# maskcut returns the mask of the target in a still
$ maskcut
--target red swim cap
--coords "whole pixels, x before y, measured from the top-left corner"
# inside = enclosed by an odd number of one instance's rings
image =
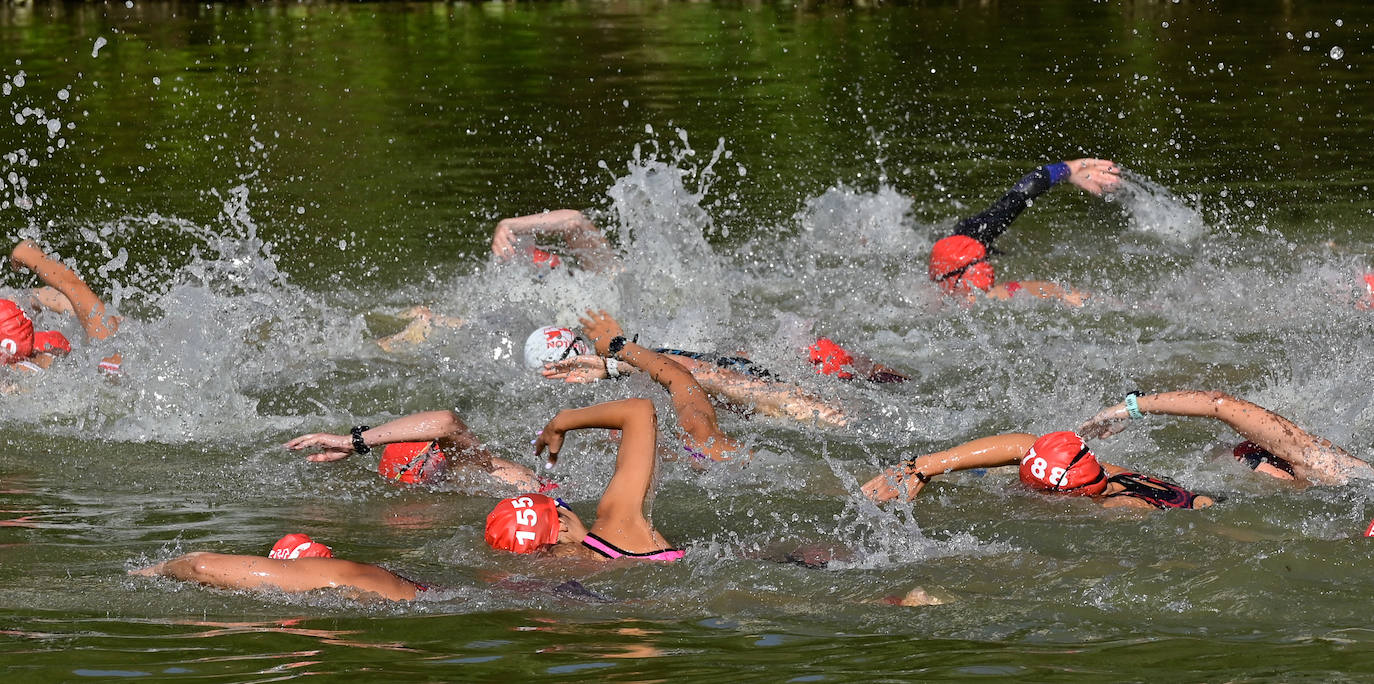
[[[817,366],[817,372],[822,374],[831,375],[843,379],[849,379],[853,377],[852,373],[842,368],[853,363],[853,358],[848,352],[830,339],[821,337],[808,349],[810,362]]]
[[[1079,435],[1069,431],[1047,433],[1037,439],[1021,461],[1019,473],[1022,482],[1035,489],[1066,493],[1083,496],[1095,496],[1102,493],[1107,485],[1105,471]]]
[[[299,533],[291,533],[279,539],[268,554],[269,558],[286,560],[311,557],[332,558],[332,552],[330,548],[323,544],[313,541],[309,536]]]
[[[945,293],[968,292],[974,287],[986,292],[994,285],[994,272],[992,266],[986,260],[986,248],[975,239],[962,235],[954,235],[939,240],[932,247],[928,273],[930,279],[936,281]]]
[[[528,252],[532,264],[536,266],[546,266],[551,269],[557,269],[561,264],[561,258],[556,254],[542,250],[536,247],[530,246]]]
[[[39,331],[34,333],[33,342],[34,351],[41,352],[59,354],[66,354],[71,352],[71,346],[69,341],[61,332],[55,331]]]
[[[447,459],[436,443],[432,442],[407,442],[391,443],[386,446],[378,468],[379,475],[389,480],[410,484],[419,484],[430,483],[441,478],[446,471]]]
[[[531,553],[539,550],[544,546],[557,542],[560,530],[556,501],[546,496],[530,493],[517,497],[501,500],[487,517],[485,535],[486,542],[493,548],[518,553]]]
[[[0,360],[7,362],[25,359],[32,355],[34,346],[34,331],[32,322],[22,309],[13,301],[0,298]]]

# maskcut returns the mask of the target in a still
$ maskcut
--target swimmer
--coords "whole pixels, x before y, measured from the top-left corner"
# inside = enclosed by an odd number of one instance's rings
[[[778,381],[773,373],[742,356],[718,356],[661,348],[654,350],[688,371],[706,392],[729,408],[742,412],[754,411],[773,417],[784,417],[831,426],[844,426],[848,419],[843,410],[826,402],[796,385]],[[570,329],[546,325],[527,337],[524,350],[525,365],[530,368],[542,368],[543,377],[577,383],[595,382],[602,379],[623,377],[640,371],[635,366],[594,354],[589,344]]]
[[[928,271],[929,278],[937,283],[944,293],[971,299],[980,292],[991,298],[1005,300],[1020,292],[1043,298],[1059,299],[1073,306],[1081,306],[1088,294],[1045,281],[1011,281],[1001,284],[995,284],[994,270],[987,258],[994,242],[1033,200],[1064,179],[1097,197],[1112,191],[1120,184],[1120,169],[1113,161],[1087,158],[1046,165],[1029,173],[986,210],[959,223],[952,234],[933,244]]]
[[[947,450],[910,459],[898,467],[890,468],[862,486],[865,496],[879,502],[893,499],[905,489],[908,500],[915,497],[936,475],[962,470],[1018,465],[1021,482],[1033,489],[1053,493],[1089,497],[1106,507],[1163,508],[1204,508],[1215,503],[1211,497],[1197,495],[1171,482],[1099,462],[1078,433],[1062,431],[1039,436],[1022,433],[1010,433],[976,439]]]
[[[194,552],[154,565],[129,571],[130,575],[167,577],[229,590],[274,590],[292,593],[328,589],[340,590],[348,598],[381,598],[394,601],[409,601],[431,588],[427,585],[407,579],[376,565],[334,558],[330,549],[302,534],[291,534],[279,540],[268,557],[204,552]]]
[[[588,428],[602,428],[622,431],[614,471],[597,507],[597,518],[589,528],[565,503],[534,492],[500,501],[486,519],[485,540],[495,549],[524,553],[548,550],[556,557],[606,560],[618,558],[672,562],[684,558],[683,550],[671,547],[644,513],[653,486],[656,455],[657,423],[653,403],[645,399],[629,399],[561,411],[545,425],[534,445],[536,456],[547,451],[550,467],[557,461],[568,432]],[[202,552],[192,553],[129,573],[142,576],[164,576],[226,589],[278,590],[292,593],[335,588],[352,597],[376,596],[395,601],[412,600],[429,587],[374,565],[328,557],[330,550],[313,548],[307,536],[283,538],[274,549],[275,558]],[[329,446],[330,453],[346,451],[347,446]]]
[[[673,546],[660,534],[644,511],[652,495],[657,446],[657,417],[652,401],[634,398],[561,411],[545,425],[535,443],[535,455],[548,451],[549,466],[557,462],[568,432],[595,427],[622,431],[614,470],[597,506],[597,517],[590,527],[561,501],[533,493],[501,500],[486,518],[485,540],[492,548],[521,554],[546,552],[558,558],[600,561],[617,559],[669,562],[681,560],[686,552]],[[682,377],[692,376],[666,360]]]
[[[606,358],[629,364],[648,374],[668,391],[677,413],[679,426],[684,434],[683,439],[684,450],[695,460],[728,460],[742,448],[740,444],[726,435],[719,427],[717,416],[706,392],[693,375],[667,355],[656,352],[626,338],[620,326],[607,312],[589,310],[579,321],[598,354]],[[833,421],[837,418],[818,416],[816,420]]]
[[[804,350],[818,374],[828,375],[843,380],[862,379],[879,384],[907,382],[910,377],[859,353],[848,350],[826,337],[822,337]],[[578,352],[565,358],[547,359],[539,355],[545,377],[576,383],[583,383],[618,377],[638,372],[631,368],[617,368],[614,374],[610,360],[596,355]],[[777,375],[740,353],[727,356],[669,348],[655,348],[656,352],[673,356],[695,374],[702,365],[719,367],[765,380],[777,380]],[[567,329],[548,326],[532,334],[526,343],[526,363],[531,366],[531,341],[543,331]],[[712,387],[703,384],[710,392]]]
[[[376,344],[385,352],[393,353],[403,347],[416,345],[426,340],[436,327],[454,329],[461,327],[467,322],[461,318],[436,314],[427,306],[417,305],[400,313],[395,317],[409,321],[403,330],[395,334],[375,340]]]
[[[1246,439],[1233,452],[1237,459],[1246,463],[1251,469],[1274,478],[1320,485],[1343,485],[1356,478],[1367,479],[1374,477],[1374,468],[1323,438],[1308,433],[1286,418],[1250,402],[1216,391],[1177,391],[1157,394],[1129,394],[1124,402],[1104,409],[1079,427],[1079,432],[1090,438],[1105,439],[1125,429],[1130,422],[1147,414],[1214,418],[1225,423]]]
[[[563,209],[538,214],[504,219],[498,222],[492,238],[491,251],[501,261],[510,261],[521,251],[516,247],[525,238],[559,237],[582,270],[601,273],[612,271],[619,265],[618,257],[602,232],[579,210]],[[536,267],[559,268],[562,264],[561,256],[530,245],[523,250]]]
[[[316,450],[306,457],[310,462],[334,462],[355,454],[367,454],[376,446],[386,445],[378,473],[388,480],[411,484],[431,484],[441,480],[455,468],[473,469],[488,474],[493,481],[526,490],[545,491],[558,486],[539,479],[532,470],[509,460],[496,457],[483,445],[454,411],[430,411],[410,415],[374,427],[356,426],[347,434],[312,433],[299,436],[286,443],[285,448],[293,451]]]
[[[1125,402],[1105,409],[1078,428],[1080,432],[1055,432],[1039,437],[1019,432],[980,438],[943,451],[910,459],[863,484],[862,491],[877,502],[891,500],[904,491],[909,501],[937,475],[953,471],[1017,465],[1021,481],[1036,490],[1092,498],[1107,507],[1166,508],[1200,508],[1212,505],[1213,498],[1195,494],[1171,482],[1099,462],[1083,438],[1105,438],[1123,429],[1130,419],[1149,413],[1168,415],[1213,417],[1226,423],[1270,456],[1246,457],[1248,449],[1237,449],[1236,455],[1258,472],[1281,479],[1299,479],[1322,484],[1342,484],[1355,476],[1374,476],[1369,465],[1303,430],[1281,416],[1249,402],[1218,392],[1185,391],[1148,395],[1129,394]]]
[[[10,257],[11,266],[15,271],[30,270],[45,286],[34,291],[28,303],[35,310],[49,309],[59,313],[74,314],[90,340],[104,340],[115,334],[120,318],[106,315],[106,306],[72,270],[49,256],[34,241],[24,240],[15,246]],[[34,331],[32,320],[18,303],[7,299],[0,299],[0,362],[27,371],[40,371],[49,367],[58,355],[70,353],[70,342],[58,331]],[[122,359],[119,353],[101,360],[100,370],[108,374],[119,374]]]

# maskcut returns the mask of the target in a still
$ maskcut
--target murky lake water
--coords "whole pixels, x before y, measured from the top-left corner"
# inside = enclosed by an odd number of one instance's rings
[[[0,215],[7,238],[36,237],[63,254],[129,319],[115,342],[130,372],[117,386],[97,379],[94,362],[111,347],[80,345],[74,359],[0,400],[0,661],[12,682],[124,677],[265,680],[320,674],[435,680],[714,677],[804,681],[991,678],[1120,680],[1361,679],[1374,672],[1369,487],[1295,489],[1255,479],[1217,451],[1236,439],[1218,424],[1154,420],[1095,448],[1102,457],[1229,497],[1214,510],[1140,515],[1029,495],[1003,473],[943,478],[913,506],[873,507],[856,490],[880,465],[996,431],[1069,429],[1130,389],[1219,388],[1252,399],[1370,459],[1373,317],[1350,306],[1374,248],[1370,6],[1360,2],[1247,4],[1064,2],[1022,7],[968,3],[879,10],[665,3],[192,5],[150,3],[0,7]],[[605,603],[551,593],[560,569],[487,550],[478,525],[500,490],[460,481],[436,490],[399,490],[378,480],[368,459],[310,465],[276,446],[291,436],[453,406],[497,452],[523,461],[531,433],[561,407],[636,394],[664,398],[646,383],[553,386],[527,374],[508,354],[534,326],[602,305],[650,341],[691,349],[740,350],[848,407],[859,419],[844,431],[726,415],[724,428],[760,449],[754,461],[697,474],[676,463],[663,468],[654,519],[689,559],[671,567],[616,568],[583,580]],[[1034,165],[1079,156],[1112,157],[1131,170],[1130,192],[1107,204],[1066,188],[1044,196],[1000,243],[999,274],[1062,280],[1105,295],[1079,310],[1017,300],[965,309],[943,305],[924,275],[928,248],[954,220],[982,208]],[[444,587],[433,600],[378,606],[321,595],[264,597],[126,577],[126,569],[192,549],[258,554],[285,531],[306,531],[344,557],[378,563]],[[562,207],[587,209],[625,248],[626,270],[609,281],[488,264],[487,243],[496,218]],[[906,386],[852,386],[812,375],[790,345],[797,320],[915,376]],[[470,322],[411,351],[387,356],[369,341],[401,327],[394,314],[418,302]],[[583,439],[559,464],[566,498],[588,514],[610,469],[609,446]],[[821,571],[760,560],[804,542],[837,549],[848,559]],[[947,604],[905,609],[876,601],[920,586]],[[32,280],[7,271],[0,288],[28,287]]]

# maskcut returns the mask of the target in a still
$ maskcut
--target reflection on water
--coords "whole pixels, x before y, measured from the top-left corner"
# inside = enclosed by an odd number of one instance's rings
[[[880,8],[481,4],[246,7],[147,4],[0,6],[0,141],[0,212],[10,240],[34,236],[60,251],[128,318],[116,344],[130,373],[114,385],[94,373],[106,346],[86,345],[45,376],[0,379],[25,391],[0,398],[0,639],[6,671],[35,679],[196,677],[282,679],[310,674],[449,680],[586,676],[643,680],[765,672],[768,680],[1007,677],[1125,679],[1144,671],[1196,679],[1321,678],[1367,670],[1368,488],[1296,490],[1260,480],[1214,450],[1237,437],[1203,421],[1148,421],[1094,449],[1112,459],[1228,499],[1203,513],[1139,515],[1027,494],[1009,473],[966,473],[936,481],[914,505],[874,506],[854,493],[882,465],[988,433],[1069,428],[1131,389],[1222,388],[1267,406],[1368,457],[1370,312],[1357,310],[1370,250],[1367,64],[1357,45],[1372,16],[1362,3],[1236,9],[1147,3],[1122,7],[1050,2],[1028,6]],[[367,457],[311,465],[276,446],[298,432],[337,431],[423,409],[454,407],[495,452],[530,465],[529,435],[560,407],[636,394],[663,397],[647,383],[557,384],[527,374],[511,356],[530,329],[608,307],[647,341],[749,355],[852,415],[842,431],[728,414],[725,428],[757,449],[755,460],[700,471],[665,463],[654,519],[689,555],[674,567],[615,566],[567,584],[566,567],[489,552],[479,524],[500,489],[463,479],[432,489],[385,484]],[[1062,280],[1100,295],[1078,310],[1019,299],[964,308],[944,304],[923,277],[930,243],[1037,163],[1088,154],[1114,157],[1132,170],[1126,190],[1104,203],[1064,188],[1042,197],[1000,243],[999,275]],[[293,530],[445,590],[405,605],[350,602],[325,592],[297,596],[227,592],[125,577],[125,568],[195,549],[257,554]],[[587,210],[618,244],[625,267],[605,277],[489,263],[487,243],[496,218],[561,207]],[[796,350],[824,334],[914,376],[905,386],[846,384],[815,374]],[[562,497],[589,514],[610,470],[612,446],[590,438],[571,443],[557,470]],[[374,346],[394,315],[420,303],[467,322],[395,354]],[[781,560],[799,546],[834,552],[823,570]],[[0,284],[6,294],[34,284],[11,273]],[[79,339],[68,320],[38,320]]]

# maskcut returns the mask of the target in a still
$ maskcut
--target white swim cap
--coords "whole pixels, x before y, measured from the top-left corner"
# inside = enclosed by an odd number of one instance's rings
[[[546,363],[558,361],[570,357],[589,353],[585,344],[568,328],[545,326],[531,333],[525,341],[524,352],[525,365],[532,369],[539,369]]]

